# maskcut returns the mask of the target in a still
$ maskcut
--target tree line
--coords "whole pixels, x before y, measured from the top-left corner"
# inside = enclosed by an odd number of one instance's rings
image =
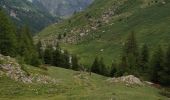
[[[79,65],[77,56],[75,55],[70,55],[67,50],[62,51],[58,44],[56,47],[52,46],[47,46],[47,47],[43,49],[42,43],[40,41],[35,45],[33,41],[32,35],[28,27],[26,26],[21,27],[18,29],[16,28],[10,19],[5,13],[5,12],[0,9],[0,54],[2,54],[6,56],[9,56],[17,58],[19,61],[19,62],[35,66],[38,66],[42,64],[47,64],[55,66],[59,66],[64,68],[77,70],[79,69]]]
[[[79,70],[80,66],[78,61],[78,57],[75,55],[68,54],[70,53],[66,50],[62,50],[59,45],[58,43],[55,47],[51,45],[47,45],[46,47],[42,45],[41,41],[40,40],[37,44],[37,50],[39,55],[39,59],[41,59],[44,64],[46,64],[50,65],[64,68],[68,69]]]
[[[38,60],[38,53],[37,53],[35,45],[34,45],[31,33],[28,27],[26,26],[21,27],[18,29],[16,28],[12,22],[8,17],[3,10],[0,9],[0,53],[6,56],[9,56],[18,58],[20,61],[31,65],[38,66],[40,63],[41,62],[39,58]]]
[[[165,49],[164,50],[160,44],[152,53],[147,44],[144,44],[140,49],[137,42],[136,37],[134,33],[131,33],[127,38],[125,43],[123,47],[122,48],[122,53],[120,58],[121,58],[117,64],[117,62],[113,62],[111,66],[112,67],[108,67],[103,63],[103,59],[102,57],[99,61],[98,57],[96,57],[92,65],[91,70],[92,72],[103,75],[107,76],[116,77],[126,75],[135,75],[135,76],[143,78],[153,82],[156,83],[164,85],[169,85],[170,83],[170,45]]]

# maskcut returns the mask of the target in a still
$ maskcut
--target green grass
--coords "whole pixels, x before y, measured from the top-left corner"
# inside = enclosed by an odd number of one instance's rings
[[[112,84],[106,81],[109,78],[94,74],[93,73],[91,77],[88,73],[83,73],[78,78],[79,72],[74,71],[60,68],[53,67],[49,67],[47,72],[46,73],[50,76],[58,80],[58,84],[54,85],[50,84],[49,85],[35,84],[25,84],[18,82],[16,82],[4,76],[0,78],[0,100],[48,100],[99,100],[110,100],[111,98],[114,100],[136,100],[137,97],[140,100],[164,100],[167,98],[160,95],[159,94],[159,90],[155,88],[148,86],[140,86],[128,87],[122,84]],[[39,73],[40,75],[39,71],[45,71],[40,69],[31,67],[32,66],[28,66],[26,67],[30,67],[28,71],[28,72],[32,73],[32,70],[35,73]]]
[[[40,32],[35,39],[39,39],[46,40],[46,39],[53,40],[57,34],[62,34],[66,33],[72,35],[74,34],[74,33],[69,32],[73,29],[79,29],[83,28],[88,29],[90,28],[89,22],[85,16],[87,13],[92,16],[93,19],[97,19],[100,18],[104,11],[108,11],[108,9],[112,7],[114,3],[118,6],[119,10],[118,9],[117,15],[113,16],[112,19],[110,19],[108,24],[104,24],[100,27],[99,27],[94,31],[90,31],[88,36],[85,36],[82,41],[75,45],[76,44],[61,44],[62,48],[66,49],[72,53],[77,54],[82,59],[79,61],[85,65],[90,66],[96,55],[97,56],[103,56],[107,65],[110,66],[112,61],[115,60],[119,60],[118,58],[120,57],[122,44],[124,43],[126,38],[129,33],[134,32],[136,33],[136,36],[140,47],[143,43],[147,43],[151,49],[152,52],[155,49],[157,45],[161,44],[163,47],[167,47],[167,44],[170,43],[170,8],[170,4],[169,0],[163,0],[167,3],[164,4],[160,3],[153,3],[153,2],[148,5],[151,1],[147,0],[144,3],[144,0],[128,0],[120,5],[115,1],[122,2],[125,0],[120,1],[116,0],[95,0],[95,2],[85,11],[77,14],[71,18],[61,23],[50,26],[46,28],[41,32]],[[102,37],[100,38],[91,38],[93,37],[92,33],[96,36],[100,35]],[[103,53],[99,50],[104,49]],[[70,24],[68,20],[72,20]],[[115,16],[120,15],[119,18]],[[113,26],[109,24],[114,23]],[[75,34],[78,34],[81,32],[76,33],[76,31]],[[145,5],[144,9],[142,6],[144,6]],[[122,21],[119,20],[122,19]],[[157,0],[160,1],[162,0]],[[104,33],[102,32],[105,31]]]

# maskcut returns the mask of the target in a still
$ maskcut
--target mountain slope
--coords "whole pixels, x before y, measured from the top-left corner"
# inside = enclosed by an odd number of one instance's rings
[[[66,48],[73,53],[77,54],[82,58],[80,62],[86,65],[91,64],[95,56],[100,55],[104,57],[107,64],[111,64],[112,60],[119,58],[121,53],[121,48],[125,41],[127,35],[132,32],[136,33],[136,36],[140,45],[147,43],[152,49],[159,44],[163,45],[165,47],[170,41],[170,26],[169,28],[170,20],[170,5],[170,0],[119,0],[121,1],[115,0],[110,0],[106,1],[102,0],[95,0],[93,4],[85,11],[81,13],[77,14],[68,20],[60,24],[56,24],[48,27],[41,32],[39,34],[35,39],[39,39],[46,42],[51,43],[55,43],[60,42],[65,50]],[[62,39],[58,39],[58,35],[62,35]]]
[[[1,0],[0,3],[0,8],[1,6],[14,21],[18,26],[19,27],[25,25],[23,24],[27,24],[30,27],[33,32],[35,32],[39,31],[46,26],[57,21],[57,18],[54,17],[46,11],[42,9],[41,9],[37,6],[36,6],[29,1],[27,0]]]
[[[160,90],[156,88],[147,85],[143,86],[134,85],[130,86],[125,85],[125,83],[112,83],[108,81],[108,77],[106,77],[98,75],[92,73],[91,75],[87,72],[80,72],[54,67],[46,66],[47,68],[46,70],[36,67],[34,67],[26,65],[22,65],[18,64],[16,60],[12,58],[0,55],[0,100],[34,100],[66,100],[70,99],[77,100],[108,100],[112,99],[121,100],[136,100],[137,97],[138,99],[139,100],[163,100],[167,99],[167,98],[160,95],[159,92]],[[32,81],[28,81],[31,80],[34,79],[38,81]],[[26,79],[29,77],[35,77],[33,78]],[[3,67],[6,66],[8,67]]]
[[[77,11],[81,11],[86,8],[90,3],[91,5],[92,0],[83,0],[85,1],[79,0],[64,0],[66,1],[60,0],[1,0],[0,3],[0,7],[6,11],[8,15],[12,18],[19,27],[24,25],[25,24],[29,26],[33,32],[37,32],[41,30],[45,27],[51,24],[56,23],[60,21],[63,16],[63,18],[67,17],[70,17],[73,13]]]
[[[138,86],[130,87],[120,84],[112,84],[108,83],[105,81],[107,78],[97,75],[90,76],[85,74],[82,74],[82,78],[76,78],[75,77],[77,74],[77,72],[60,68],[50,67],[47,73],[54,77],[58,80],[59,80],[59,83],[55,84],[45,84],[47,85],[39,84],[25,84],[18,82],[12,80],[7,77],[0,77],[0,87],[1,91],[0,96],[0,100],[29,100],[66,100],[70,99],[77,100],[106,100],[114,99],[119,100],[136,100],[137,97],[138,99],[139,100],[166,100],[167,98],[160,95],[158,89],[148,86],[142,87]],[[36,69],[31,67],[30,69],[29,67],[29,71],[34,71],[39,70],[41,69]],[[82,79],[88,77],[89,78],[88,80],[84,79]]]
[[[33,0],[34,2],[37,1],[41,3],[52,15],[57,16],[55,15],[63,17],[65,17],[63,18],[71,16],[74,12],[78,12],[81,11],[93,2],[93,0]]]

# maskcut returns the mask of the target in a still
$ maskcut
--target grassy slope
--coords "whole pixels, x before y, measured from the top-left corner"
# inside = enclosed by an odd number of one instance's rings
[[[47,74],[52,77],[59,80],[59,83],[56,85],[50,85],[52,84],[47,85],[33,84],[32,85],[19,83],[20,82],[15,82],[6,77],[0,77],[0,100],[48,100],[99,100],[109,100],[112,98],[118,100],[136,100],[137,97],[138,99],[139,100],[165,100],[165,97],[160,96],[158,92],[160,91],[158,89],[147,86],[141,87],[137,86],[132,87],[128,87],[124,85],[118,84],[111,84],[105,81],[108,78],[94,74],[93,73],[90,77],[88,73],[83,73],[81,77],[76,77],[79,73],[71,70],[69,70],[60,68],[50,67],[48,68],[48,72],[46,72],[37,68],[31,67],[29,66],[25,68],[28,72],[35,73],[41,73]]]
[[[139,43],[141,46],[144,42],[145,43],[149,44],[151,48],[154,48],[156,45],[161,44],[166,47],[167,43],[169,43],[170,41],[170,8],[170,4],[169,0],[163,0],[167,3],[166,4],[158,3],[159,4],[151,3],[151,6],[147,6],[143,8],[140,7],[143,6],[147,5],[150,0],[128,0],[122,5],[118,6],[119,10],[118,16],[119,15],[120,15],[118,18],[116,14],[109,22],[109,24],[102,25],[102,27],[100,27],[95,31],[91,31],[88,36],[85,37],[84,41],[82,41],[78,44],[74,45],[67,44],[63,44],[63,48],[68,50],[79,55],[82,58],[81,61],[83,64],[90,65],[96,55],[100,55],[104,57],[106,61],[107,64],[110,64],[112,60],[116,59],[120,56],[122,44],[124,43],[125,37],[126,37],[128,33],[132,32],[132,31],[136,33]],[[80,28],[84,26],[89,26],[87,18],[85,18],[85,14],[87,13],[91,15],[93,19],[100,17],[105,10],[107,11],[113,4],[116,0],[96,0],[93,5],[86,10],[86,11],[76,15],[71,18],[71,23],[68,23],[68,21],[66,21],[62,23],[57,25],[53,25],[43,30],[38,36],[41,39],[53,39],[53,38],[56,34],[60,34],[64,33],[71,34],[69,30],[71,30],[74,28]],[[96,38],[94,39],[90,37],[92,33],[96,35],[101,35],[101,38]],[[103,53],[99,50],[104,49]],[[111,25],[110,26],[111,23],[115,23]],[[122,21],[119,20],[122,19]],[[125,0],[120,0],[123,1]],[[157,0],[160,1],[162,0]]]

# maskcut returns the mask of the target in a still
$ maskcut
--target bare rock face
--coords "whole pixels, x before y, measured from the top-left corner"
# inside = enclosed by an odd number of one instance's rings
[[[22,82],[27,84],[34,83],[38,83],[47,84],[51,83],[56,84],[57,82],[57,80],[53,79],[50,77],[49,76],[36,74],[37,75],[29,75],[24,71],[23,71],[21,67],[17,62],[16,60],[8,56],[4,56],[0,54],[0,77],[5,76],[6,76],[16,81]]]
[[[24,83],[32,83],[32,81],[30,77],[28,75],[27,77],[26,71],[25,73],[22,69],[21,71],[21,66],[17,63],[16,63],[15,59],[13,59],[8,56],[6,56],[0,55],[0,60],[1,62],[0,67],[2,75],[4,74],[5,75],[8,77],[17,81],[20,81]]]
[[[129,76],[123,76],[121,77],[108,79],[109,82],[118,83],[125,83],[127,85],[140,85],[140,86],[144,85],[142,81],[138,78],[132,75],[127,75]]]

